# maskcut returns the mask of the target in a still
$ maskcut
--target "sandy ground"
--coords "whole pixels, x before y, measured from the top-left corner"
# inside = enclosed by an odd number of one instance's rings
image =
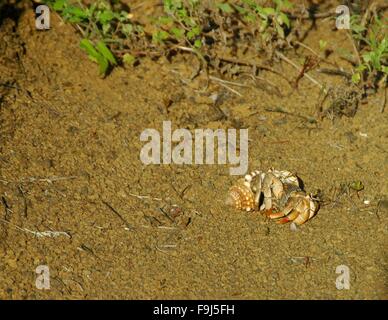
[[[388,299],[387,232],[388,194],[388,111],[380,112],[384,97],[382,93],[371,96],[359,107],[356,116],[314,121],[320,89],[304,78],[296,89],[275,75],[263,71],[263,76],[277,84],[284,96],[273,94],[259,88],[236,88],[242,96],[237,96],[214,83],[203,93],[201,80],[184,85],[181,80],[189,77],[194,60],[187,55],[172,62],[144,60],[137,68],[116,68],[105,80],[97,77],[97,68],[78,47],[79,39],[73,28],[53,17],[51,31],[39,32],[35,30],[32,10],[27,10],[15,21],[5,18],[0,27],[0,109],[0,299],[95,299],[99,298],[158,299]],[[223,204],[228,188],[238,179],[229,174],[229,165],[143,165],[139,156],[143,144],[138,137],[145,128],[161,129],[164,120],[172,121],[173,128],[249,129],[249,170],[273,167],[297,172],[309,192],[320,190],[326,200],[316,217],[292,233],[288,225],[278,225],[257,213],[239,212]],[[340,32],[328,34],[325,25],[309,33],[305,43],[316,49],[320,38],[326,37],[331,47],[345,45],[347,36]],[[336,267],[344,264],[350,269],[350,290],[336,289]],[[48,265],[50,273],[50,290],[38,290],[35,285],[38,265]],[[211,94],[222,95],[224,100],[220,107],[227,116],[224,120],[211,102]],[[296,78],[297,72],[287,64],[280,62],[272,66],[288,76]],[[362,181],[366,189],[358,193],[340,187],[356,180]],[[318,79],[347,89],[342,79],[317,74]],[[45,231],[60,231],[57,237],[36,236]],[[269,112],[280,107],[289,113]],[[341,63],[335,55],[331,58]]]

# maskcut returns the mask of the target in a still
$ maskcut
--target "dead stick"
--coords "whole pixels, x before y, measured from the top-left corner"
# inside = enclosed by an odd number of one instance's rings
[[[281,53],[277,51],[275,51],[276,55],[281,59],[288,63],[301,72],[302,72],[303,69],[295,63],[289,59]],[[320,83],[315,79],[306,73],[304,73],[304,76],[312,82],[318,86],[326,93],[327,93],[327,91],[321,83]]]
[[[27,218],[28,214],[28,203],[26,197],[25,191],[23,189],[21,185],[18,186],[19,191],[21,194],[23,198],[24,206],[24,217]]]
[[[110,204],[103,200],[101,200],[103,204],[104,204],[124,223],[129,230],[134,229],[134,227],[129,224],[121,215],[117,210],[113,208]]]

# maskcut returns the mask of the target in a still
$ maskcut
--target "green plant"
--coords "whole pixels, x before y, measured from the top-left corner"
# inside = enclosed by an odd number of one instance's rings
[[[104,42],[100,41],[94,46],[90,40],[86,39],[82,39],[80,43],[80,47],[85,50],[91,60],[99,64],[100,70],[100,75],[105,75],[109,67],[109,64],[115,65],[117,64],[116,60],[113,55]]]
[[[227,3],[219,3],[218,6],[224,13],[232,13],[232,7],[238,12],[247,23],[259,23],[260,27],[259,31],[266,40],[270,40],[273,34],[270,30],[271,29],[275,30],[275,34],[281,38],[285,38],[285,30],[290,28],[290,21],[287,15],[283,10],[291,8],[292,4],[287,0],[274,0],[274,7],[264,7],[258,4],[257,1],[251,0],[243,0],[240,2],[231,4],[231,6]]]
[[[199,49],[202,45],[201,39],[200,37],[202,32],[197,9],[200,3],[198,0],[190,0],[186,1],[180,0],[163,0],[164,8],[164,15],[156,20],[155,23],[158,28],[152,35],[152,39],[155,43],[160,44],[167,40],[169,40],[179,44]]]
[[[76,1],[66,0],[51,0],[46,2],[62,16],[64,20],[73,24],[82,35],[81,46],[92,60],[99,64],[101,74],[105,76],[110,67],[122,62],[128,65],[133,65],[139,56],[169,56],[177,51],[184,51],[194,53],[200,61],[200,67],[192,76],[198,75],[201,70],[208,72],[208,65],[220,70],[220,62],[227,64],[233,64],[225,53],[233,53],[240,48],[249,47],[250,54],[256,56],[263,52],[271,58],[274,51],[285,47],[288,43],[286,39],[291,27],[286,10],[292,7],[288,0],[274,0],[272,6],[261,6],[258,1],[250,0],[229,0],[225,2],[205,2],[198,0],[163,0],[163,14],[156,16],[151,16],[146,23],[144,18],[141,24],[132,20],[133,14],[126,11],[120,1],[113,1],[99,0],[86,5],[80,0]],[[241,67],[236,65],[234,68],[223,69],[231,75],[239,74]]]
[[[123,10],[118,11],[114,10],[108,1],[101,0],[93,2],[90,6],[83,5],[80,0],[76,2],[67,0],[52,0],[46,2],[66,21],[76,25],[82,36],[80,43],[80,47],[85,50],[91,60],[99,64],[100,74],[104,77],[111,66],[118,64],[115,57],[116,48],[120,49],[121,56],[125,56],[124,61],[130,61],[133,57],[123,49],[123,44],[125,40],[130,38],[136,32],[141,32],[141,28],[132,24],[130,20],[130,15],[127,11]]]
[[[327,41],[320,39],[319,42],[319,47],[320,51],[324,51],[326,48],[328,43],[327,42]]]
[[[352,77],[352,81],[357,84],[364,80],[368,79],[372,81],[377,80],[381,78],[386,80],[388,75],[388,48],[387,25],[388,20],[382,21],[377,15],[373,15],[372,20],[368,28],[364,26],[359,15],[353,15],[351,18],[351,27],[352,35],[357,47],[359,58],[359,64],[355,67],[355,71]]]

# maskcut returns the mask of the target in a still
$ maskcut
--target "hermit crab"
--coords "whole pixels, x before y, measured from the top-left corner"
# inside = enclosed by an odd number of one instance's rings
[[[249,211],[259,211],[263,213],[268,217],[272,219],[277,219],[277,223],[286,223],[291,221],[297,225],[301,225],[313,217],[318,210],[318,202],[310,195],[305,192],[301,187],[299,178],[294,174],[288,171],[283,171],[275,170],[271,168],[267,172],[259,171],[254,171],[239,180],[230,188],[226,203],[240,210]]]

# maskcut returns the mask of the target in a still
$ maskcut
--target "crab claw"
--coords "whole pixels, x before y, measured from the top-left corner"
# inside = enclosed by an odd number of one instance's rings
[[[285,217],[281,219],[276,221],[277,224],[283,224],[287,223],[291,221],[288,217]]]

